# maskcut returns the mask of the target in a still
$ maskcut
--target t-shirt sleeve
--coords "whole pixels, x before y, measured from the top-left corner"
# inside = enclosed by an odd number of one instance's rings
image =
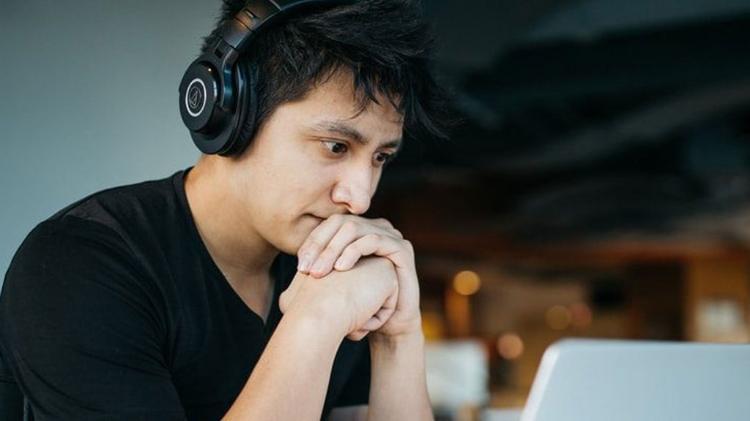
[[[6,275],[0,300],[0,345],[19,386],[30,403],[34,419],[184,419],[185,415],[164,357],[165,319],[164,310],[159,310],[159,289],[139,265],[124,242],[112,229],[98,223],[73,217],[65,217],[61,220],[45,221],[32,231],[16,253]]]

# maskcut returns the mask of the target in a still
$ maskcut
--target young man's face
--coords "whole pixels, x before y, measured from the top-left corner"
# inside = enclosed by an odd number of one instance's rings
[[[379,98],[379,104],[372,103],[359,115],[350,73],[340,73],[315,87],[301,100],[281,105],[269,117],[245,152],[231,164],[231,196],[242,208],[237,214],[244,214],[251,228],[277,249],[294,255],[313,229],[324,219],[336,213],[362,214],[368,209],[382,173],[384,162],[398,149],[402,136],[402,117],[386,98]]]

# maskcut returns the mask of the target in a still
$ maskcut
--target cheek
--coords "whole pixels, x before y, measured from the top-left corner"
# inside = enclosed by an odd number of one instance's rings
[[[316,219],[304,215],[313,212],[325,212],[330,208],[324,201],[328,194],[316,184],[314,176],[308,178],[292,176],[288,176],[281,181],[278,177],[274,180],[269,180],[262,194],[255,199],[262,201],[262,214],[265,215],[264,222],[268,227],[282,233],[289,231],[297,232],[305,231],[307,235],[316,225]]]
[[[301,171],[291,171],[287,174],[264,178],[263,192],[254,198],[252,194],[247,199],[256,201],[254,208],[263,215],[262,221],[258,221],[263,227],[258,227],[275,246],[286,253],[295,254],[299,248],[321,221],[304,215],[313,212],[330,212],[332,208],[330,193],[332,184],[326,171],[307,172]]]
[[[335,183],[334,179],[335,173],[332,169],[324,167],[316,166],[314,167],[309,165],[305,168],[299,168],[294,170],[287,180],[284,191],[284,201],[292,207],[288,209],[294,212],[308,213],[309,212],[330,212],[331,206],[330,194]]]
[[[264,162],[262,167],[257,166],[252,188],[257,194],[249,193],[248,200],[257,200],[261,202],[266,222],[270,225],[274,225],[279,229],[289,229],[310,231],[314,226],[312,218],[302,218],[303,214],[313,212],[330,212],[332,207],[330,195],[334,185],[337,172],[336,165],[325,165],[308,156],[292,151],[286,151],[290,152],[284,157],[275,157]],[[290,227],[290,225],[301,225],[301,227]]]

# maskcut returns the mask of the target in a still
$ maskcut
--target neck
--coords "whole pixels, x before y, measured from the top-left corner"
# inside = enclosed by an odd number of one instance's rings
[[[252,226],[247,214],[228,192],[230,175],[223,173],[222,166],[215,163],[213,157],[201,159],[187,175],[185,181],[185,191],[194,221],[202,240],[215,263],[230,283],[237,288],[250,287],[255,283],[267,284],[271,282],[269,275],[271,265],[279,251],[261,237]]]

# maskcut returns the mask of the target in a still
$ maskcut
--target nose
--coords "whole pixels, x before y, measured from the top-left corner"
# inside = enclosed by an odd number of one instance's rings
[[[365,168],[357,167],[345,172],[335,185],[332,192],[332,199],[334,203],[345,206],[349,213],[356,215],[364,214],[368,210],[375,187],[379,177],[371,167]]]

